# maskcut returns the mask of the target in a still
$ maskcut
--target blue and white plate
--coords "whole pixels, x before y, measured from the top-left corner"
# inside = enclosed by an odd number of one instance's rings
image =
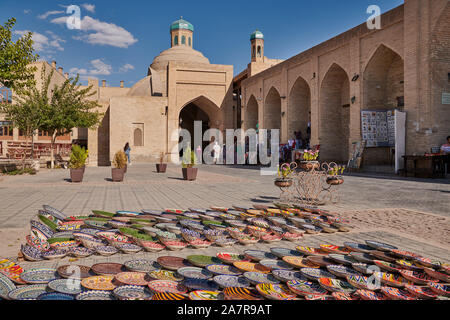
[[[46,260],[60,259],[66,256],[68,252],[68,250],[58,249],[54,249],[44,252],[41,254],[43,258],[48,259]]]
[[[49,282],[59,278],[59,274],[58,274],[56,269],[50,268],[37,268],[35,269],[31,269],[23,272],[20,276],[21,279],[26,282],[32,284],[45,284],[49,283]]]
[[[330,265],[326,267],[329,272],[339,277],[345,278],[348,276],[360,276],[361,274],[350,267],[341,265]]]
[[[234,276],[221,275],[217,276],[216,275],[213,279],[221,288],[236,287],[243,287],[245,288],[250,287],[250,283],[246,278]]]
[[[95,251],[91,249],[83,247],[71,247],[69,253],[72,255],[79,258],[84,258],[92,255]]]
[[[117,298],[121,300],[136,299],[150,300],[152,298],[153,294],[153,293],[148,290],[147,288],[140,286],[127,285],[125,286],[121,286],[114,289],[113,293]]]
[[[182,276],[187,279],[200,279],[205,280],[209,279],[213,277],[213,273],[205,269],[200,268],[196,267],[184,267],[177,270],[178,274]]]
[[[15,284],[6,276],[4,274],[0,273],[0,297],[4,299],[8,299],[8,293],[16,288]]]
[[[58,279],[49,282],[48,285],[49,288],[54,291],[60,293],[72,295],[76,295],[82,292],[81,282],[80,280],[70,279]]]
[[[275,260],[262,260],[258,263],[272,270],[274,269],[293,270],[293,267],[287,263],[283,261]]]
[[[116,243],[114,246],[118,249],[127,254],[136,253],[142,250],[142,247],[139,246],[134,244],[128,243]]]
[[[115,296],[109,291],[101,291],[91,290],[79,294],[76,296],[76,300],[116,300]]]
[[[349,266],[353,263],[357,263],[358,261],[350,256],[346,255],[338,254],[329,254],[328,257],[333,260],[341,264],[347,265]]]
[[[49,227],[42,223],[34,220],[31,220],[30,223],[32,229],[35,229],[40,231],[46,238],[45,240],[52,237],[55,232],[49,228]]]
[[[33,247],[28,245],[21,245],[21,251],[26,260],[31,261],[39,261],[43,260],[42,253],[41,251],[36,248]]]
[[[183,285],[191,290],[201,290],[212,291],[216,291],[219,289],[219,285],[215,282],[211,280],[201,279],[185,279],[182,283]]]
[[[277,248],[272,248],[270,249],[271,253],[278,257],[278,258],[282,258],[286,256],[301,256],[303,255],[299,252],[298,251],[286,248],[282,248],[276,247]]]
[[[377,241],[367,240],[365,241],[368,246],[373,248],[377,250],[386,251],[394,250],[398,249],[397,247],[384,243],[379,242]]]
[[[303,275],[310,280],[315,281],[316,281],[320,278],[336,278],[334,275],[329,272],[320,269],[314,268],[301,268],[300,271],[302,275]]]
[[[266,274],[258,272],[245,272],[243,275],[251,284],[256,285],[263,283],[270,284],[278,284],[281,282],[272,275],[270,274]]]
[[[75,300],[75,297],[71,295],[67,294],[60,293],[56,292],[53,292],[49,293],[44,293],[37,297],[37,300]]]
[[[27,300],[31,299],[35,300],[36,299],[42,294],[46,293],[47,291],[46,292],[47,285],[45,284],[35,284],[37,285],[33,285],[21,286],[9,292],[8,297],[12,300]]]
[[[60,220],[65,220],[68,216],[62,212],[48,205],[43,205],[43,207],[44,211],[45,211],[54,217]]]
[[[242,274],[242,272],[234,266],[221,264],[213,264],[205,266],[206,270],[207,270],[215,275],[223,275],[238,276]]]
[[[144,272],[149,273],[147,272],[157,271],[161,269],[161,267],[156,261],[144,259],[134,259],[136,260],[125,261],[124,266],[129,270],[135,272]]]
[[[366,253],[370,253],[370,252],[375,250],[374,248],[367,245],[357,243],[353,242],[344,242],[344,246],[349,249],[357,252]]]
[[[245,249],[244,254],[247,258],[258,262],[262,260],[272,260],[277,259],[277,257],[271,253],[263,251],[257,250],[246,250]]]
[[[303,276],[300,272],[288,270],[272,270],[272,275],[278,280],[282,282],[287,282],[293,280],[301,281],[303,280],[307,280],[307,278]]]
[[[95,249],[97,253],[103,256],[108,256],[116,254],[118,251],[118,249],[112,246],[96,246]]]

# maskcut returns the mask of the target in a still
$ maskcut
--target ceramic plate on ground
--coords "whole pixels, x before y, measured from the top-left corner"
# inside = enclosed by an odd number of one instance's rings
[[[369,290],[357,290],[354,295],[358,295],[362,300],[388,300],[388,299],[384,294],[376,292]]]
[[[296,268],[320,268],[320,266],[316,264],[313,263],[305,258],[300,257],[296,256],[285,256],[287,257],[283,257],[282,260],[287,263]]]
[[[77,265],[65,265],[58,267],[57,271],[59,275],[63,278],[68,278],[80,280],[94,275],[96,275],[91,272],[91,268],[87,266]]]
[[[235,287],[244,287],[246,288],[251,286],[250,282],[246,279],[242,277],[223,275],[218,275],[220,276],[216,276],[212,279],[222,288]]]
[[[350,250],[345,247],[342,247],[334,245],[327,244],[323,244],[319,246],[322,250],[330,253],[339,254],[345,255],[351,252]]]
[[[156,262],[156,261],[144,259],[137,259],[135,260],[125,261],[124,265],[128,270],[136,272],[149,272],[161,269],[161,265],[160,267]]]
[[[186,279],[181,283],[190,290],[200,290],[215,291],[219,289],[219,285],[215,282],[211,280],[201,279],[194,279],[190,278],[192,279]]]
[[[261,260],[259,263],[264,266],[271,270],[277,269],[292,270],[293,268],[292,266],[284,261],[274,260]]]
[[[381,293],[394,300],[416,300],[417,298],[413,295],[408,292],[408,291],[390,287],[382,287],[381,289]]]
[[[240,261],[248,261],[248,259],[246,259],[244,255],[242,255],[235,253],[223,252],[217,253],[217,258],[219,259],[223,262],[229,264]]]
[[[113,244],[114,246],[123,252],[129,254],[136,253],[142,250],[142,247],[139,246],[134,244],[126,243],[116,243],[118,244]]]
[[[257,290],[247,288],[237,287],[228,287],[230,288],[225,288],[223,291],[226,300],[263,300],[263,299],[259,294]]]
[[[276,285],[270,284],[258,284],[256,287],[257,291],[266,298],[272,300],[295,300],[297,296],[297,295],[290,291],[288,287],[284,285],[274,284]]]
[[[173,271],[161,270],[156,270],[148,273],[148,274],[152,279],[157,280],[165,280],[176,281],[178,282],[183,280],[184,278],[177,273]]]
[[[307,280],[307,278],[303,276],[300,272],[287,270],[272,270],[272,275],[278,280],[282,282],[286,282],[294,280],[300,281],[305,280]]]
[[[314,281],[318,281],[319,278],[334,278],[336,277],[332,274],[326,271],[320,269],[314,268],[303,268],[299,270],[302,274],[303,275],[310,280]]]
[[[270,271],[270,269],[259,264],[250,262],[242,261],[237,261],[239,262],[234,262],[233,265],[240,270],[246,272],[256,272],[269,273]]]
[[[59,278],[59,276],[56,269],[50,268],[37,268],[35,269],[31,269],[26,271],[21,274],[21,279],[27,283],[32,284],[45,284],[51,281]]]
[[[94,290],[92,291],[88,291],[81,293],[80,294],[76,296],[76,300],[116,300],[116,299],[112,293],[107,291],[100,291]]]
[[[375,265],[370,265],[362,263],[353,263],[352,265],[353,269],[354,269],[359,272],[366,275],[370,275],[373,274],[374,271],[379,271],[379,268]]]
[[[424,270],[429,276],[430,276],[446,283],[450,283],[450,275],[449,275],[445,273],[436,271],[430,268],[425,267]]]
[[[215,275],[232,275],[237,276],[242,274],[242,271],[235,267],[234,266],[217,264],[214,264],[206,266],[206,270],[207,270]]]
[[[433,282],[430,282],[428,285],[430,289],[438,295],[443,296],[450,297],[450,285],[446,284],[437,283]]]
[[[281,258],[281,259],[286,256],[297,256],[299,257],[303,255],[299,252],[298,251],[286,248],[271,248],[270,250],[272,254],[273,254],[279,258]]]
[[[73,295],[60,293],[58,292],[53,292],[49,293],[44,293],[37,297],[37,300],[48,300],[52,301],[69,300],[75,300],[75,298]]]
[[[124,271],[126,271],[123,265],[118,263],[97,263],[99,264],[94,264],[91,268],[92,271],[98,275],[114,275]]]
[[[97,253],[103,256],[110,256],[115,254],[119,251],[118,250],[116,247],[110,246],[99,246],[95,248],[95,249]]]
[[[224,294],[218,291],[198,290],[190,293],[189,294],[189,298],[192,300],[223,300],[224,296]]]
[[[15,284],[5,275],[0,273],[0,297],[3,299],[8,299],[8,293],[16,288]]]
[[[349,267],[341,265],[330,265],[326,267],[329,272],[337,276],[338,277],[346,278],[347,276],[356,275],[360,275],[360,273]]]
[[[73,256],[77,257],[78,258],[85,258],[95,253],[95,251],[94,250],[83,247],[72,247],[71,249],[70,247],[69,253]]]
[[[370,253],[375,250],[374,248],[367,245],[357,243],[353,242],[344,242],[344,246],[350,250],[352,251],[364,253]]]
[[[414,271],[418,271],[423,270],[424,267],[423,267],[419,264],[418,263],[404,260],[398,260],[395,262],[397,265],[397,266],[403,269],[405,269]]]
[[[404,278],[416,284],[421,285],[426,285],[430,283],[431,282],[439,282],[438,280],[430,276],[424,272],[420,271],[405,270],[401,270],[400,273]]]
[[[167,292],[162,292],[164,293],[158,293],[153,296],[152,300],[173,301],[180,300],[189,300],[185,296],[180,294]]]
[[[65,220],[68,216],[62,212],[48,205],[43,205],[43,208],[47,213],[60,220]]]
[[[213,277],[213,273],[209,272],[208,270],[196,267],[184,267],[177,270],[177,273],[187,279],[198,279],[207,280]]]
[[[48,287],[52,290],[59,293],[67,294],[72,295],[76,295],[82,292],[81,284],[81,280],[67,279],[58,279],[52,281],[48,283]]]
[[[427,267],[438,269],[439,269],[444,265],[443,262],[440,261],[435,259],[432,259],[424,257],[418,257],[413,260],[415,261],[421,265]]]
[[[315,265],[317,265],[323,267],[325,267],[329,265],[334,265],[335,263],[336,262],[324,256],[309,256],[305,259]]]
[[[140,286],[131,285],[127,285],[125,286],[121,286],[114,289],[113,293],[118,299],[123,300],[137,299],[144,300],[149,300],[151,299],[153,295],[147,288]]]
[[[272,284],[279,284],[280,282],[274,276],[270,274],[266,274],[258,272],[246,272],[242,275],[252,284],[255,285],[263,283]]]
[[[423,299],[435,299],[437,298],[437,294],[434,291],[427,287],[422,287],[414,285],[406,285],[405,287],[407,291],[418,298]]]
[[[397,265],[389,262],[377,260],[372,261],[380,268],[385,271],[394,272],[399,272],[403,269]]]
[[[35,284],[37,285],[32,285],[22,286],[11,291],[10,291],[8,295],[9,299],[14,300],[16,300],[37,299],[41,294],[47,293],[46,289],[47,285],[45,284]]]
[[[359,262],[370,264],[372,264],[374,260],[378,259],[367,253],[359,252],[352,252],[348,255],[353,258]]]
[[[359,300],[359,296],[348,293],[342,292],[332,292],[332,297],[333,297],[337,300]]]
[[[222,263],[221,262],[218,258],[210,256],[202,255],[191,255],[186,258],[188,261],[188,262],[197,267],[198,267],[202,268],[207,266],[208,265],[220,263],[218,264]]]
[[[401,276],[388,273],[380,272],[374,272],[375,277],[380,279],[380,281],[386,285],[398,288],[402,288],[406,285],[409,284],[413,284],[413,282],[407,280]]]
[[[346,265],[350,265],[353,263],[357,263],[358,261],[351,257],[347,255],[335,254],[329,254],[329,258],[337,262],[338,263]]]
[[[246,250],[245,249],[244,254],[247,258],[258,262],[262,260],[273,259],[277,259],[277,257],[271,253],[263,251],[257,250]]]
[[[389,252],[403,259],[413,260],[417,258],[421,257],[421,256],[415,253],[408,251],[401,250],[397,249],[393,249]]]
[[[365,241],[368,246],[373,248],[376,250],[385,251],[389,252],[389,251],[398,249],[397,247],[384,243],[382,243],[377,241],[367,240]]]
[[[184,286],[177,282],[168,280],[153,280],[148,283],[148,286],[151,291],[155,293],[170,293],[183,294],[187,293],[188,289]]]
[[[81,285],[85,288],[89,290],[111,291],[115,289],[116,285],[113,284],[114,276],[110,275],[108,276],[95,276],[84,279],[81,281]]]
[[[122,284],[126,285],[145,286],[151,281],[151,279],[146,273],[140,272],[122,272],[115,275],[115,280]]]
[[[308,281],[302,280],[292,280],[287,282],[287,284],[290,290],[298,295],[302,296],[311,295],[325,295],[329,292],[316,283]]]
[[[356,291],[356,290],[357,289],[347,282],[339,279],[325,278],[319,278],[318,282],[323,288],[329,291],[335,292],[352,293]]]
[[[21,252],[26,260],[31,261],[39,261],[43,260],[42,253],[41,251],[32,246],[26,245],[22,245],[21,248]]]
[[[395,256],[387,252],[375,250],[376,251],[371,252],[371,255],[375,257],[379,260],[390,262],[394,262],[398,259]]]
[[[170,270],[175,271],[181,268],[186,267],[192,266],[186,259],[178,257],[168,256],[162,256],[157,259],[157,262],[164,268]]]
[[[347,276],[346,278],[348,282],[349,283],[356,288],[364,290],[376,290],[380,288],[380,284],[377,286],[375,281],[372,282],[368,277],[356,275],[350,275],[352,276]]]
[[[326,252],[320,249],[311,247],[299,246],[295,248],[297,249],[296,250],[303,254],[308,256],[311,255],[328,255],[328,252]]]

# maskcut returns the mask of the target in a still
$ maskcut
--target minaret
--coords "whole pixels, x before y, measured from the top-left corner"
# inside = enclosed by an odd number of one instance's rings
[[[170,27],[171,41],[171,47],[180,45],[184,45],[193,48],[193,34],[194,28],[192,24],[185,20],[184,21],[182,17],[178,20],[173,22]]]
[[[263,62],[264,60],[264,35],[258,30],[257,30],[252,33],[250,37],[251,45],[251,61],[254,62]]]

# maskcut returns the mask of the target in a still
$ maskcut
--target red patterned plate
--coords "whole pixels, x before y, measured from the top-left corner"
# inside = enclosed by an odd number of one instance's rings
[[[11,261],[7,259],[3,259],[1,260],[0,261],[0,272],[6,276],[11,280],[17,284],[27,284],[20,277],[20,275],[24,272],[23,268]]]
[[[417,297],[423,299],[433,299],[437,298],[437,296],[430,288],[426,287],[421,287],[413,285],[406,285],[405,287],[408,292]]]
[[[430,268],[424,268],[424,271],[429,275],[434,278],[438,279],[446,283],[450,283],[450,275],[436,271]]]
[[[358,300],[360,299],[356,296],[351,294],[340,292],[333,292],[332,295],[336,300]]]
[[[379,267],[385,271],[394,272],[398,272],[402,271],[402,268],[401,268],[397,265],[389,262],[377,260],[372,261]]]
[[[126,271],[125,267],[121,264],[117,263],[97,263],[99,264],[94,264],[91,268],[91,270],[95,273],[99,275],[115,275],[124,271]]]
[[[438,282],[438,280],[433,278],[424,272],[407,270],[403,270],[399,272],[401,273],[401,274],[404,278],[413,282],[420,285],[425,285],[431,282]]]
[[[145,286],[151,281],[151,279],[146,273],[138,272],[122,272],[115,275],[115,279],[121,283],[126,285]]]
[[[323,244],[319,246],[323,251],[331,253],[340,254],[348,254],[352,251],[345,247],[340,247],[335,245]]]
[[[188,290],[186,287],[177,282],[168,280],[153,280],[148,283],[148,286],[150,290],[155,293],[169,293],[182,294],[186,294]]]
[[[402,258],[413,260],[416,258],[420,258],[421,256],[415,253],[407,251],[405,251],[397,249],[394,249],[390,250],[390,252],[397,256],[401,257]]]
[[[183,267],[187,267],[192,266],[186,259],[180,257],[166,256],[162,256],[157,259],[157,261],[162,267],[166,269],[175,271]]]
[[[382,293],[391,299],[396,300],[416,300],[417,298],[413,295],[411,294],[407,291],[396,288],[388,287],[382,287],[381,290]]]
[[[328,252],[324,251],[321,249],[310,247],[303,246],[300,246],[296,247],[296,250],[306,255],[328,255]]]
[[[384,294],[368,290],[358,290],[354,293],[357,295],[363,300],[388,300],[388,299]]]

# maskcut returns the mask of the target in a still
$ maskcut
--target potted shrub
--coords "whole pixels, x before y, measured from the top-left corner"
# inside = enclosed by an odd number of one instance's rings
[[[183,155],[182,166],[182,171],[184,180],[192,181],[196,180],[198,169],[199,168],[194,168],[195,165],[197,161],[197,159],[194,151],[193,151],[189,148],[187,148],[184,153]]]
[[[320,164],[317,160],[319,156],[319,150],[315,151],[309,150],[305,150],[302,157],[302,161],[300,163],[300,167],[305,170],[311,171],[319,168]]]
[[[340,166],[338,165],[329,170],[327,173],[328,174],[326,182],[331,185],[340,185],[344,183],[344,180],[342,176],[341,176],[343,173],[345,169],[345,166]]]
[[[112,168],[112,180],[115,182],[122,182],[124,177],[126,165],[127,163],[127,159],[126,155],[124,151],[120,150],[121,151],[116,152],[113,161],[114,168]]]
[[[156,166],[157,173],[165,173],[167,168],[167,164],[165,162],[164,164],[165,153],[163,152],[161,152],[159,162]]]
[[[275,181],[275,185],[278,187],[283,188],[288,188],[292,186],[293,182],[293,181],[290,176],[294,171],[289,164],[286,163],[281,166],[281,168],[278,168],[278,177]]]
[[[72,182],[82,182],[84,174],[85,168],[85,163],[88,156],[88,151],[83,147],[78,146],[80,145],[73,145],[72,147],[72,151],[70,157],[69,163],[70,173],[70,177]]]

